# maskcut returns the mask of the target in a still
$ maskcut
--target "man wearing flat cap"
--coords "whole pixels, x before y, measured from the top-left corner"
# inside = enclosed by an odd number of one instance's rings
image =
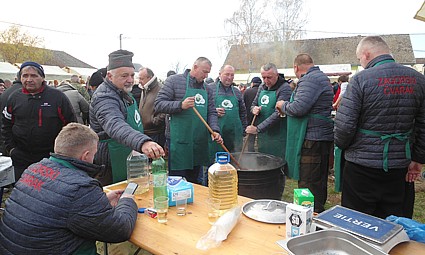
[[[71,103],[64,93],[48,86],[45,81],[45,76],[43,67],[37,63],[33,62],[26,62],[21,65],[18,75],[22,84],[22,88],[9,96],[7,100],[6,105],[2,111],[2,136],[4,140],[6,153],[11,157],[14,168],[16,181],[20,178],[24,170],[33,163],[37,162],[46,157],[50,157],[50,152],[54,152],[54,140],[62,128],[64,126],[71,122],[76,122],[76,118]]]
[[[145,154],[150,158],[157,158],[164,155],[164,151],[162,147],[156,143],[149,137],[143,133],[143,126],[137,104],[134,98],[126,91],[126,87],[133,87],[135,71],[132,61],[133,53],[125,50],[118,50],[109,54],[109,63],[107,69],[106,77],[93,94],[89,112],[91,128],[98,134],[100,141],[98,147],[98,151],[94,159],[94,164],[102,164],[106,166],[105,171],[98,178],[103,185],[119,182],[127,179],[126,164],[126,160],[129,154],[134,150]]]

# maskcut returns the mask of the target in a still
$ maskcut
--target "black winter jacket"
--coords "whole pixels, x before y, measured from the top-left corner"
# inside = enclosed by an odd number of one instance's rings
[[[411,131],[412,160],[421,163],[425,163],[425,77],[413,69],[396,63],[390,55],[381,55],[369,62],[365,69],[351,78],[350,83],[338,109],[335,121],[335,144],[345,151],[346,160],[367,167],[382,169],[383,163],[383,151],[385,142],[380,137],[363,134],[358,129],[371,130],[383,134],[405,133]],[[391,138],[389,146],[388,168],[403,168],[409,166],[410,160],[406,158],[405,147],[406,142]]]
[[[16,147],[25,152],[41,154],[46,153],[53,152],[54,141],[63,126],[71,122],[76,122],[76,118],[70,101],[64,93],[52,87],[44,85],[42,91],[34,95],[30,94],[23,88],[14,92],[7,100],[6,106],[3,110],[2,123],[2,134],[5,144],[6,151],[10,152],[10,150]]]

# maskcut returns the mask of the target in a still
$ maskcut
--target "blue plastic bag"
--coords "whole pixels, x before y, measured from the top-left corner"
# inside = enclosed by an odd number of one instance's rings
[[[425,243],[425,224],[422,224],[409,218],[401,217],[399,217],[391,215],[386,218],[386,220],[402,225],[410,239],[418,242]]]

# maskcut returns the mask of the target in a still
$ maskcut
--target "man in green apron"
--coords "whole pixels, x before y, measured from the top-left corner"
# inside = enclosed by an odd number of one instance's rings
[[[335,120],[335,143],[339,148],[343,149],[346,162],[344,168],[341,204],[346,207],[382,218],[392,215],[407,217],[412,217],[414,202],[414,181],[420,175],[425,159],[425,78],[422,74],[409,67],[396,63],[386,42],[380,36],[370,36],[362,39],[357,47],[356,54],[364,70],[358,73],[350,79],[350,83],[338,109]]]
[[[166,113],[170,115],[166,133],[168,151],[169,173],[171,175],[183,176],[190,182],[197,183],[200,170],[202,166],[208,166],[213,163],[209,158],[208,141],[212,139],[219,143],[223,142],[220,133],[212,92],[208,89],[203,79],[207,78],[212,66],[211,61],[204,57],[200,57],[194,63],[192,69],[188,69],[182,74],[173,75],[167,78],[163,86],[159,92],[154,104],[155,112]],[[203,121],[207,122],[214,132],[211,137]],[[197,115],[195,111],[196,110],[201,116]]]
[[[221,132],[225,147],[231,152],[241,151],[244,131],[247,125],[247,119],[246,108],[240,90],[235,87],[233,82],[235,69],[230,65],[224,65],[219,72],[219,79],[213,84],[209,85],[214,93],[214,100]],[[210,158],[215,160],[215,153],[224,150],[221,146],[214,141],[210,141]]]
[[[298,188],[309,188],[315,198],[314,211],[318,213],[324,211],[324,207],[327,197],[327,184],[329,164],[329,156],[331,149],[333,138],[333,124],[331,118],[333,91],[328,77],[318,67],[314,65],[312,58],[306,54],[299,54],[294,61],[294,71],[299,81],[289,101],[280,101],[276,105],[287,117],[287,127],[286,160],[288,164],[288,176],[293,179],[298,180]]]
[[[249,125],[246,129],[246,133],[254,135],[258,134],[258,152],[274,155],[285,159],[286,130],[286,118],[280,115],[278,111],[274,108],[278,100],[289,100],[291,93],[291,88],[286,82],[284,78],[279,75],[276,65],[269,63],[261,67],[261,73],[264,83],[259,88],[251,108],[254,115],[258,115],[257,120],[258,125]]]
[[[119,50],[109,54],[109,63],[105,80],[97,89],[93,95],[92,101],[90,105],[90,127],[99,135],[100,139],[99,147],[94,162],[97,164],[102,164],[106,166],[106,171],[98,177],[103,185],[122,181],[127,179],[126,160],[131,151],[135,150],[145,154],[150,158],[156,158],[164,155],[164,149],[156,143],[150,138],[143,134],[143,127],[140,113],[133,97],[126,91],[126,87],[130,89],[133,85],[134,81],[134,67],[132,61],[133,53],[123,50]]]

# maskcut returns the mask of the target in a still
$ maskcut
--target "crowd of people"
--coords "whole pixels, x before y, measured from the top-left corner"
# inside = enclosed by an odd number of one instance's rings
[[[351,77],[341,75],[335,90],[326,74],[321,71],[310,55],[301,52],[294,60],[294,71],[298,81],[287,80],[274,63],[266,63],[260,68],[261,77],[252,77],[249,89],[234,83],[235,67],[228,64],[222,66],[216,79],[208,78],[212,65],[208,58],[198,57],[190,68],[181,73],[169,72],[164,82],[160,81],[152,70],[146,66],[136,71],[132,61],[133,53],[125,50],[114,51],[109,56],[108,66],[93,73],[85,88],[77,81],[78,77],[62,83],[55,89],[46,84],[44,70],[37,62],[26,62],[21,65],[16,81],[1,96],[3,153],[11,157],[15,171],[16,182],[0,222],[0,254],[94,254],[94,241],[119,242],[128,239],[135,225],[137,209],[131,195],[123,195],[121,191],[104,194],[101,187],[126,179],[126,158],[133,150],[146,154],[149,158],[168,157],[168,174],[182,176],[191,182],[198,183],[203,168],[214,163],[214,154],[224,146],[232,152],[240,151],[245,138],[249,151],[271,154],[286,160],[286,176],[298,181],[299,188],[309,188],[315,198],[314,211],[319,213],[325,210],[329,169],[334,167],[341,178],[342,206],[382,218],[392,215],[411,217],[414,201],[414,191],[411,184],[419,177],[425,160],[425,77],[416,71],[395,62],[385,41],[380,36],[369,36],[362,39],[354,51],[364,70]],[[335,150],[335,165],[331,166],[330,157]],[[139,83],[135,84],[135,72],[139,74]],[[336,109],[335,118],[330,114]]]

